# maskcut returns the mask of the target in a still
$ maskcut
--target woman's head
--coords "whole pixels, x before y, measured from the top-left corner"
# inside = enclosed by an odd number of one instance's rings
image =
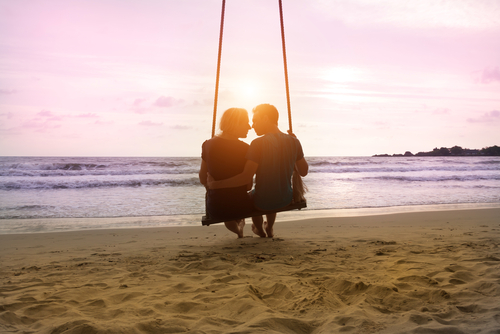
[[[230,108],[225,111],[222,116],[220,122],[219,127],[223,134],[232,135],[236,136],[238,138],[245,138],[251,128],[249,124],[249,119],[247,110],[240,108]]]

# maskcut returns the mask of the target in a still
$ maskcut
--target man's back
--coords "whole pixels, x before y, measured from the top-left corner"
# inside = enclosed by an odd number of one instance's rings
[[[293,195],[291,180],[294,168],[296,162],[304,157],[300,142],[295,137],[280,132],[276,133],[268,133],[252,141],[246,158],[258,164],[255,187],[253,197],[254,205],[261,210],[274,210],[286,206],[291,203]]]

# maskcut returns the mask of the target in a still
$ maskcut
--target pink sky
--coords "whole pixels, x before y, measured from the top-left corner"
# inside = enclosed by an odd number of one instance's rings
[[[149,0],[57,1],[0,0],[0,155],[75,156],[199,156],[202,142],[210,137],[216,72],[221,2],[208,0],[158,1]],[[460,145],[465,148],[479,148],[500,144],[500,1],[472,0],[371,1],[283,0],[292,111],[294,131],[302,142],[306,156],[358,156],[386,153],[429,151],[436,147]],[[218,114],[230,107],[242,107],[250,111],[257,103],[275,104],[282,114],[280,128],[287,130],[286,103],[279,21],[278,0],[227,0]]]

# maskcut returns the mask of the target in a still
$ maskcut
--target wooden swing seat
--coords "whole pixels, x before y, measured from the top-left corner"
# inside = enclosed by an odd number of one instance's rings
[[[294,210],[300,210],[307,207],[307,203],[305,200],[303,201],[289,204],[289,205],[279,209],[270,211],[263,211],[257,210],[253,212],[242,217],[237,217],[232,220],[235,220],[252,217],[255,216],[259,216],[264,215],[267,213],[280,212]],[[221,223],[228,220],[224,220],[212,219],[206,215],[202,217],[202,225],[204,226],[208,226],[212,224]]]

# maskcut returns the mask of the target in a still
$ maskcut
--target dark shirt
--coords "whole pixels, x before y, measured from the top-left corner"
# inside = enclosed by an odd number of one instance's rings
[[[223,180],[240,174],[243,170],[246,163],[246,156],[249,146],[248,144],[238,140],[229,140],[218,137],[215,137],[204,142],[202,146],[202,158],[207,164],[209,174],[216,180]]]
[[[246,162],[246,154],[250,145],[238,140],[229,140],[215,137],[204,142],[202,146],[202,158],[207,165],[208,173],[216,180],[223,180],[237,175],[243,172]],[[227,221],[244,217],[253,210],[253,205],[247,193],[247,185],[238,187],[218,189],[211,189],[207,190],[206,207],[207,215],[213,219],[219,219]]]
[[[275,210],[286,206],[290,204],[293,198],[292,181],[293,170],[296,162],[304,157],[303,151],[299,140],[289,135],[281,133],[269,133],[253,140],[247,154],[247,159],[255,162],[259,165],[256,174],[255,188],[253,194],[253,202],[255,207],[261,210]]]

